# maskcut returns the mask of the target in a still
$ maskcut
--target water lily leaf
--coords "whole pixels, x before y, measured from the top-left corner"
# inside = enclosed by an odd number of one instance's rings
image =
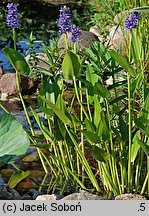
[[[73,78],[74,77],[72,76],[79,77],[80,73],[80,64],[78,58],[73,52],[69,51],[68,50],[63,60],[62,67],[63,75],[66,80],[72,80]]]
[[[125,71],[132,75],[133,77],[135,74],[135,72],[131,66],[125,59],[123,56],[116,52],[117,51],[112,50],[111,52],[110,50],[110,54],[113,59],[117,62],[119,63],[119,65],[123,67]]]
[[[30,172],[29,170],[25,172],[21,170],[17,170],[10,178],[8,182],[8,186],[11,188],[14,188],[20,181],[29,176]]]
[[[20,123],[10,114],[0,114],[0,158],[4,156],[18,156],[24,154],[28,148],[30,144],[30,142],[29,138],[27,134]]]
[[[14,69],[20,73],[21,75],[28,76],[30,72],[29,66],[28,65],[25,59],[20,53],[13,49],[9,47],[5,47],[4,49],[3,47],[3,51],[7,57]]]

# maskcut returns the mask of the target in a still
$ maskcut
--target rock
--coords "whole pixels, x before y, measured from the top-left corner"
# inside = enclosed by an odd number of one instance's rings
[[[16,75],[13,73],[9,73],[5,74],[1,77],[0,82],[0,92],[3,94],[8,95],[6,96],[12,95],[16,95],[18,93],[16,81]]]
[[[109,34],[108,39],[113,40],[119,39],[119,38],[123,37],[125,33],[123,32],[120,26],[113,26],[113,27],[109,29]]]
[[[50,72],[50,66],[48,64],[44,63],[49,61],[49,60],[46,54],[44,53],[35,53],[34,56],[28,55],[25,57],[26,61],[27,61],[32,72],[33,73],[37,75],[38,72],[40,72],[40,69],[38,69],[38,67],[42,69],[44,70],[45,68],[46,72],[48,69]],[[43,62],[44,60],[45,62]]]
[[[91,43],[92,42],[99,41],[98,37],[93,33],[91,32],[83,31],[82,29],[81,34],[79,37],[78,43],[80,47],[80,48],[89,47]],[[64,49],[65,47],[65,34],[62,34],[59,39],[58,43],[58,47]],[[68,32],[68,38],[70,42],[70,40],[71,34],[69,33]]]
[[[21,76],[21,82],[22,94],[26,95],[30,95],[34,93],[35,91],[36,93],[37,86],[36,82],[35,82],[32,80],[26,77]]]
[[[98,37],[100,37],[100,28],[99,27],[95,25],[95,26],[90,27],[89,32],[95,33],[94,34]]]
[[[33,189],[31,189],[21,197],[21,200],[35,200],[38,196],[42,194],[40,191]]]
[[[3,178],[7,180],[9,180],[9,179],[12,175],[14,172],[14,170],[10,169],[2,169],[1,172]]]
[[[27,178],[22,181],[17,185],[17,189],[22,191],[28,189],[34,189],[38,188],[38,185],[31,180],[32,179]]]
[[[128,193],[130,194],[125,194],[117,195],[115,198],[115,200],[145,200],[147,199],[143,196],[138,194],[134,194]]]
[[[123,11],[125,12],[121,12],[114,17],[114,21],[117,25],[118,24],[123,20],[125,19],[129,16],[129,12],[127,11]]]
[[[4,73],[1,67],[0,68],[0,80],[1,78],[2,77]]]
[[[58,197],[54,194],[50,194],[52,195],[40,195],[35,199],[38,200],[56,200],[57,198]]]
[[[20,194],[15,190],[14,189],[10,189],[7,185],[6,187],[1,187],[0,190],[0,200],[20,200],[21,198]]]
[[[112,26],[107,25],[106,27],[102,27],[104,26],[100,23],[98,23],[98,24],[91,27],[90,26],[89,32],[91,32],[95,34],[101,42],[103,41],[104,37],[107,33],[111,27]],[[103,30],[104,28],[104,33],[100,30],[102,29]]]
[[[37,152],[38,151],[35,151],[30,154],[24,157],[22,160],[24,162],[30,163],[31,162],[35,162],[39,161],[39,156]]]
[[[68,4],[75,3],[75,0],[35,0],[41,2],[48,4],[52,4],[56,6],[63,4],[66,4],[70,3]]]
[[[83,190],[78,191],[80,192],[74,193],[73,193],[61,199],[62,200],[103,200],[103,198],[102,197],[88,192]]]
[[[18,91],[16,81],[16,74],[14,73],[8,73],[6,74],[5,74],[1,77],[0,82],[0,91],[2,95],[1,97],[1,101],[3,98],[3,100],[8,96],[14,96],[18,94]],[[26,77],[21,76],[21,82],[22,94],[31,94],[36,91],[36,86],[34,81]]]
[[[109,46],[110,50],[111,49],[117,50],[120,46],[121,44],[121,53],[125,58],[126,54],[126,43],[125,38],[126,32],[121,29],[121,27],[115,26],[113,26],[109,31],[109,36],[107,37],[107,41],[110,41]]]

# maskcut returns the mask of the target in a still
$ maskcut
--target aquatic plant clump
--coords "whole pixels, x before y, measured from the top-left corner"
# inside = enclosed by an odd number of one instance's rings
[[[65,6],[63,8],[61,7],[59,11],[60,11],[60,16],[58,25],[59,27],[59,32],[64,33],[69,32],[70,28],[71,18],[70,8]]]
[[[7,21],[8,28],[9,27],[14,29],[19,27],[18,14],[17,4],[13,3],[8,3],[7,6],[8,10]]]
[[[70,28],[70,32],[72,36],[70,39],[72,43],[76,43],[78,40],[78,38],[81,34],[80,28],[74,25],[73,24]]]
[[[137,28],[138,21],[142,20],[141,19],[141,14],[138,12],[133,12],[133,14],[132,12],[130,16],[126,18],[125,22],[125,26],[126,30],[129,30],[133,28]]]

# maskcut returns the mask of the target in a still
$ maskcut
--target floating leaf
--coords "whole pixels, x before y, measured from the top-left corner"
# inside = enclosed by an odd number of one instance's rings
[[[29,176],[30,172],[29,170],[25,172],[21,170],[17,170],[10,178],[8,182],[8,186],[11,188],[14,188],[20,181]]]
[[[24,154],[28,148],[30,144],[30,141],[27,134],[20,123],[11,115],[9,114],[0,114],[0,157],[7,156],[18,156]]]

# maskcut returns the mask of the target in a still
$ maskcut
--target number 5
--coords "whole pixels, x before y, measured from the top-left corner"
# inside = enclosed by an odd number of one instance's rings
[[[145,211],[145,203],[140,203],[140,211]]]

